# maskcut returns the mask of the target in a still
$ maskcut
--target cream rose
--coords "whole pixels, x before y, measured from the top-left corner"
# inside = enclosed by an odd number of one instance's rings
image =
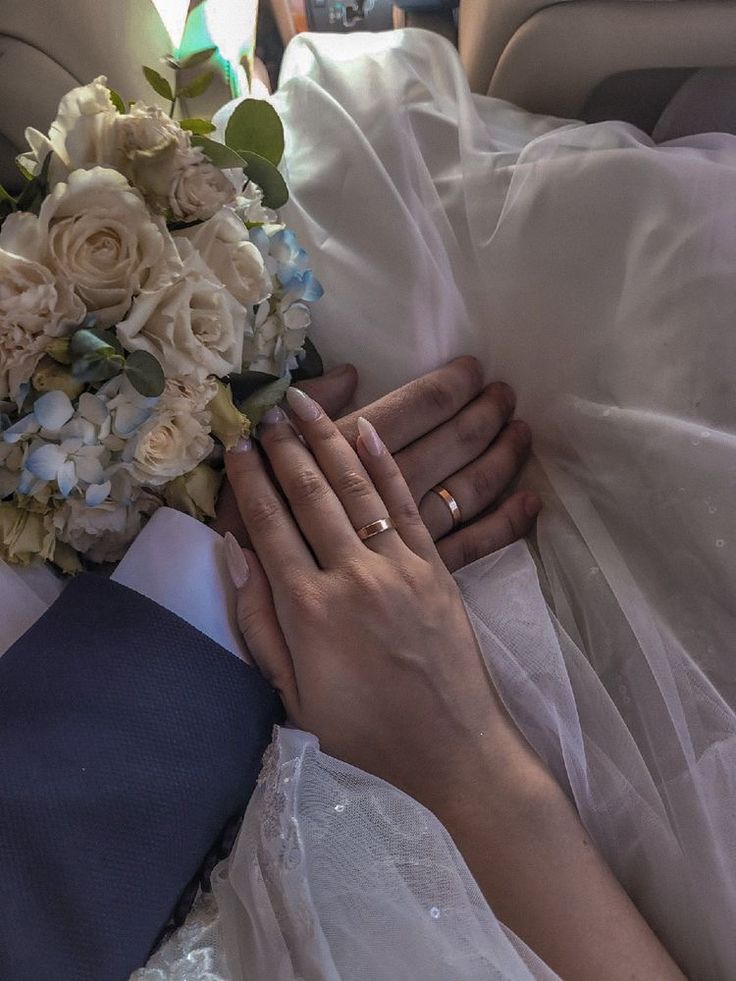
[[[143,292],[136,299],[127,318],[118,325],[117,336],[127,350],[146,350],[158,359],[168,377],[184,378],[190,376],[200,383],[209,375],[223,376],[240,369],[242,361],[243,338],[248,325],[247,311],[213,275],[186,240],[189,252],[183,264],[182,275],[172,284],[152,292]]]
[[[118,561],[141,530],[144,519],[160,506],[161,502],[148,492],[142,492],[130,502],[119,502],[108,500],[96,507],[89,507],[84,500],[75,497],[67,499],[55,512],[53,522],[59,539],[94,562],[111,562]]]
[[[119,116],[117,123],[117,141],[122,160],[120,168],[135,186],[139,188],[151,206],[164,214],[169,208],[169,193],[179,173],[186,167],[201,160],[201,152],[192,148],[190,135],[159,108],[135,104],[129,114]]]
[[[118,113],[111,100],[104,76],[100,76],[87,85],[73,89],[61,99],[55,121],[51,125],[48,138],[33,128],[26,130],[26,138],[31,149],[20,158],[23,165],[33,173],[37,173],[48,153],[53,152],[49,176],[51,186],[66,179],[71,171],[105,163],[116,168],[119,161],[116,132]]]
[[[0,398],[17,398],[22,385],[30,379],[51,337],[69,333],[84,317],[85,307],[65,281],[54,276],[50,269],[39,261],[42,251],[37,218],[27,212],[8,215],[0,232]]]
[[[70,174],[68,182],[59,184],[43,203],[39,215],[40,229],[47,237],[47,255],[49,263],[61,278],[69,282],[101,326],[112,326],[125,315],[135,295],[145,288],[153,289],[162,282],[170,281],[182,265],[163,221],[151,216],[140,194],[130,186],[122,175],[110,169],[96,167],[88,171],[79,170]]]
[[[172,401],[149,419],[128,443],[123,454],[123,461],[128,464],[133,478],[143,484],[159,486],[194,469],[197,465],[207,458],[214,448],[214,443],[207,428],[197,414],[192,413],[190,403],[185,399]]]
[[[225,174],[206,159],[200,150],[197,155],[190,158],[175,174],[169,193],[169,207],[174,218],[183,221],[207,220],[223,206],[234,202],[236,195],[235,189]]]
[[[245,307],[257,305],[271,294],[271,279],[265,268],[262,256],[257,247],[249,241],[248,231],[241,220],[227,207],[223,207],[214,216],[204,223],[174,232],[174,240],[188,239],[207,265],[230,292]]]

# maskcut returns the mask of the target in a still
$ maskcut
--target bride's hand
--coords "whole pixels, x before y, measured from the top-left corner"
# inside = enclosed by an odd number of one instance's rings
[[[271,410],[269,423],[261,428],[261,445],[287,501],[278,492],[255,445],[249,442],[227,457],[227,473],[255,552],[242,550],[230,535],[226,541],[229,565],[238,590],[239,623],[256,664],[282,697],[290,721],[318,735],[324,750],[396,784],[445,818],[449,798],[457,804],[486,767],[518,740],[490,682],[456,584],[442,562],[399,469],[368,422],[361,422],[356,452],[312,399],[292,389],[288,395],[295,423],[307,446],[280,410]],[[396,526],[363,541],[356,530],[388,516]]]
[[[501,382],[483,386],[481,367],[475,358],[460,357],[385,396],[360,411],[336,420],[338,428],[354,446],[359,413],[374,425],[393,454],[445,564],[451,572],[518,539],[530,531],[540,504],[538,497],[530,491],[512,491],[513,485],[530,452],[531,440],[528,426],[513,418],[514,392]],[[358,378],[354,368],[345,366],[299,385],[322,405],[327,415],[334,419],[352,398]],[[219,500],[214,528],[222,534],[229,531],[246,544],[231,487],[226,483]],[[443,485],[457,500],[465,523],[456,530],[449,508],[432,489],[437,484]]]
[[[291,389],[289,399],[304,446],[281,410],[273,410],[260,440],[287,502],[270,480],[259,451],[250,443],[225,461],[244,522],[256,552],[242,550],[232,536],[226,536],[225,551],[238,595],[238,620],[256,663],[281,695],[291,722],[318,735],[324,750],[394,784],[428,807],[445,825],[499,919],[522,938],[563,978],[608,980],[683,978],[587,837],[572,804],[509,720],[489,679],[456,585],[442,562],[397,465],[368,422],[360,422],[356,453],[315,402]],[[390,516],[395,526],[362,540],[358,531]]]

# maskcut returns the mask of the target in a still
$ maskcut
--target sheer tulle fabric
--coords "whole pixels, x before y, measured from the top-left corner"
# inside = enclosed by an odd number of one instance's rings
[[[329,361],[353,360],[361,371],[360,404],[459,353],[475,353],[492,377],[510,381],[535,435],[535,459],[524,480],[546,500],[535,539],[477,563],[458,577],[493,679],[520,728],[576,803],[585,826],[643,913],[690,977],[704,981],[736,975],[736,680],[736,384],[736,137],[715,133],[659,145],[625,123],[583,124],[528,115],[503,102],[470,94],[454,50],[425,31],[361,37],[302,36],[289,45],[276,102],[285,122],[291,199],[285,216],[310,251],[326,294],[315,309],[315,340]],[[230,861],[216,871],[215,892],[230,976],[239,979],[352,979],[547,978],[552,974],[494,919],[444,830],[418,805],[383,783],[320,754],[310,736],[281,730]]]

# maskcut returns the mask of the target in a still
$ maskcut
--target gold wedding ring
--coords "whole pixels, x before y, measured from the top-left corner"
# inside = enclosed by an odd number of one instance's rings
[[[363,541],[382,533],[395,527],[394,523],[390,518],[386,517],[372,522],[356,530],[358,537]]]
[[[440,497],[447,506],[452,517],[453,527],[456,527],[462,524],[462,515],[460,507],[457,501],[447,489],[441,485],[437,485],[430,490]]]

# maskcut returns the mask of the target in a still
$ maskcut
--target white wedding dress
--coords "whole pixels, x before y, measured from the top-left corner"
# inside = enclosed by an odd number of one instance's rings
[[[518,725],[574,801],[585,825],[617,876],[691,979],[736,978],[736,137],[714,133],[659,145],[625,123],[586,124],[530,115],[505,103],[470,93],[456,54],[448,43],[423,31],[404,31],[383,35],[301,36],[289,45],[275,102],[288,134],[285,164],[292,197],[284,216],[309,251],[326,296],[314,307],[316,344],[329,362],[352,360],[361,370],[361,404],[461,352],[478,355],[491,378],[509,381],[535,436],[535,459],[523,479],[545,497],[534,542],[517,544],[462,571],[458,578],[495,683]],[[321,754],[314,738],[286,728],[278,733],[231,858],[215,870],[214,891],[138,977],[200,981],[464,981],[555,977],[494,915],[444,830],[423,808],[388,785]]]

